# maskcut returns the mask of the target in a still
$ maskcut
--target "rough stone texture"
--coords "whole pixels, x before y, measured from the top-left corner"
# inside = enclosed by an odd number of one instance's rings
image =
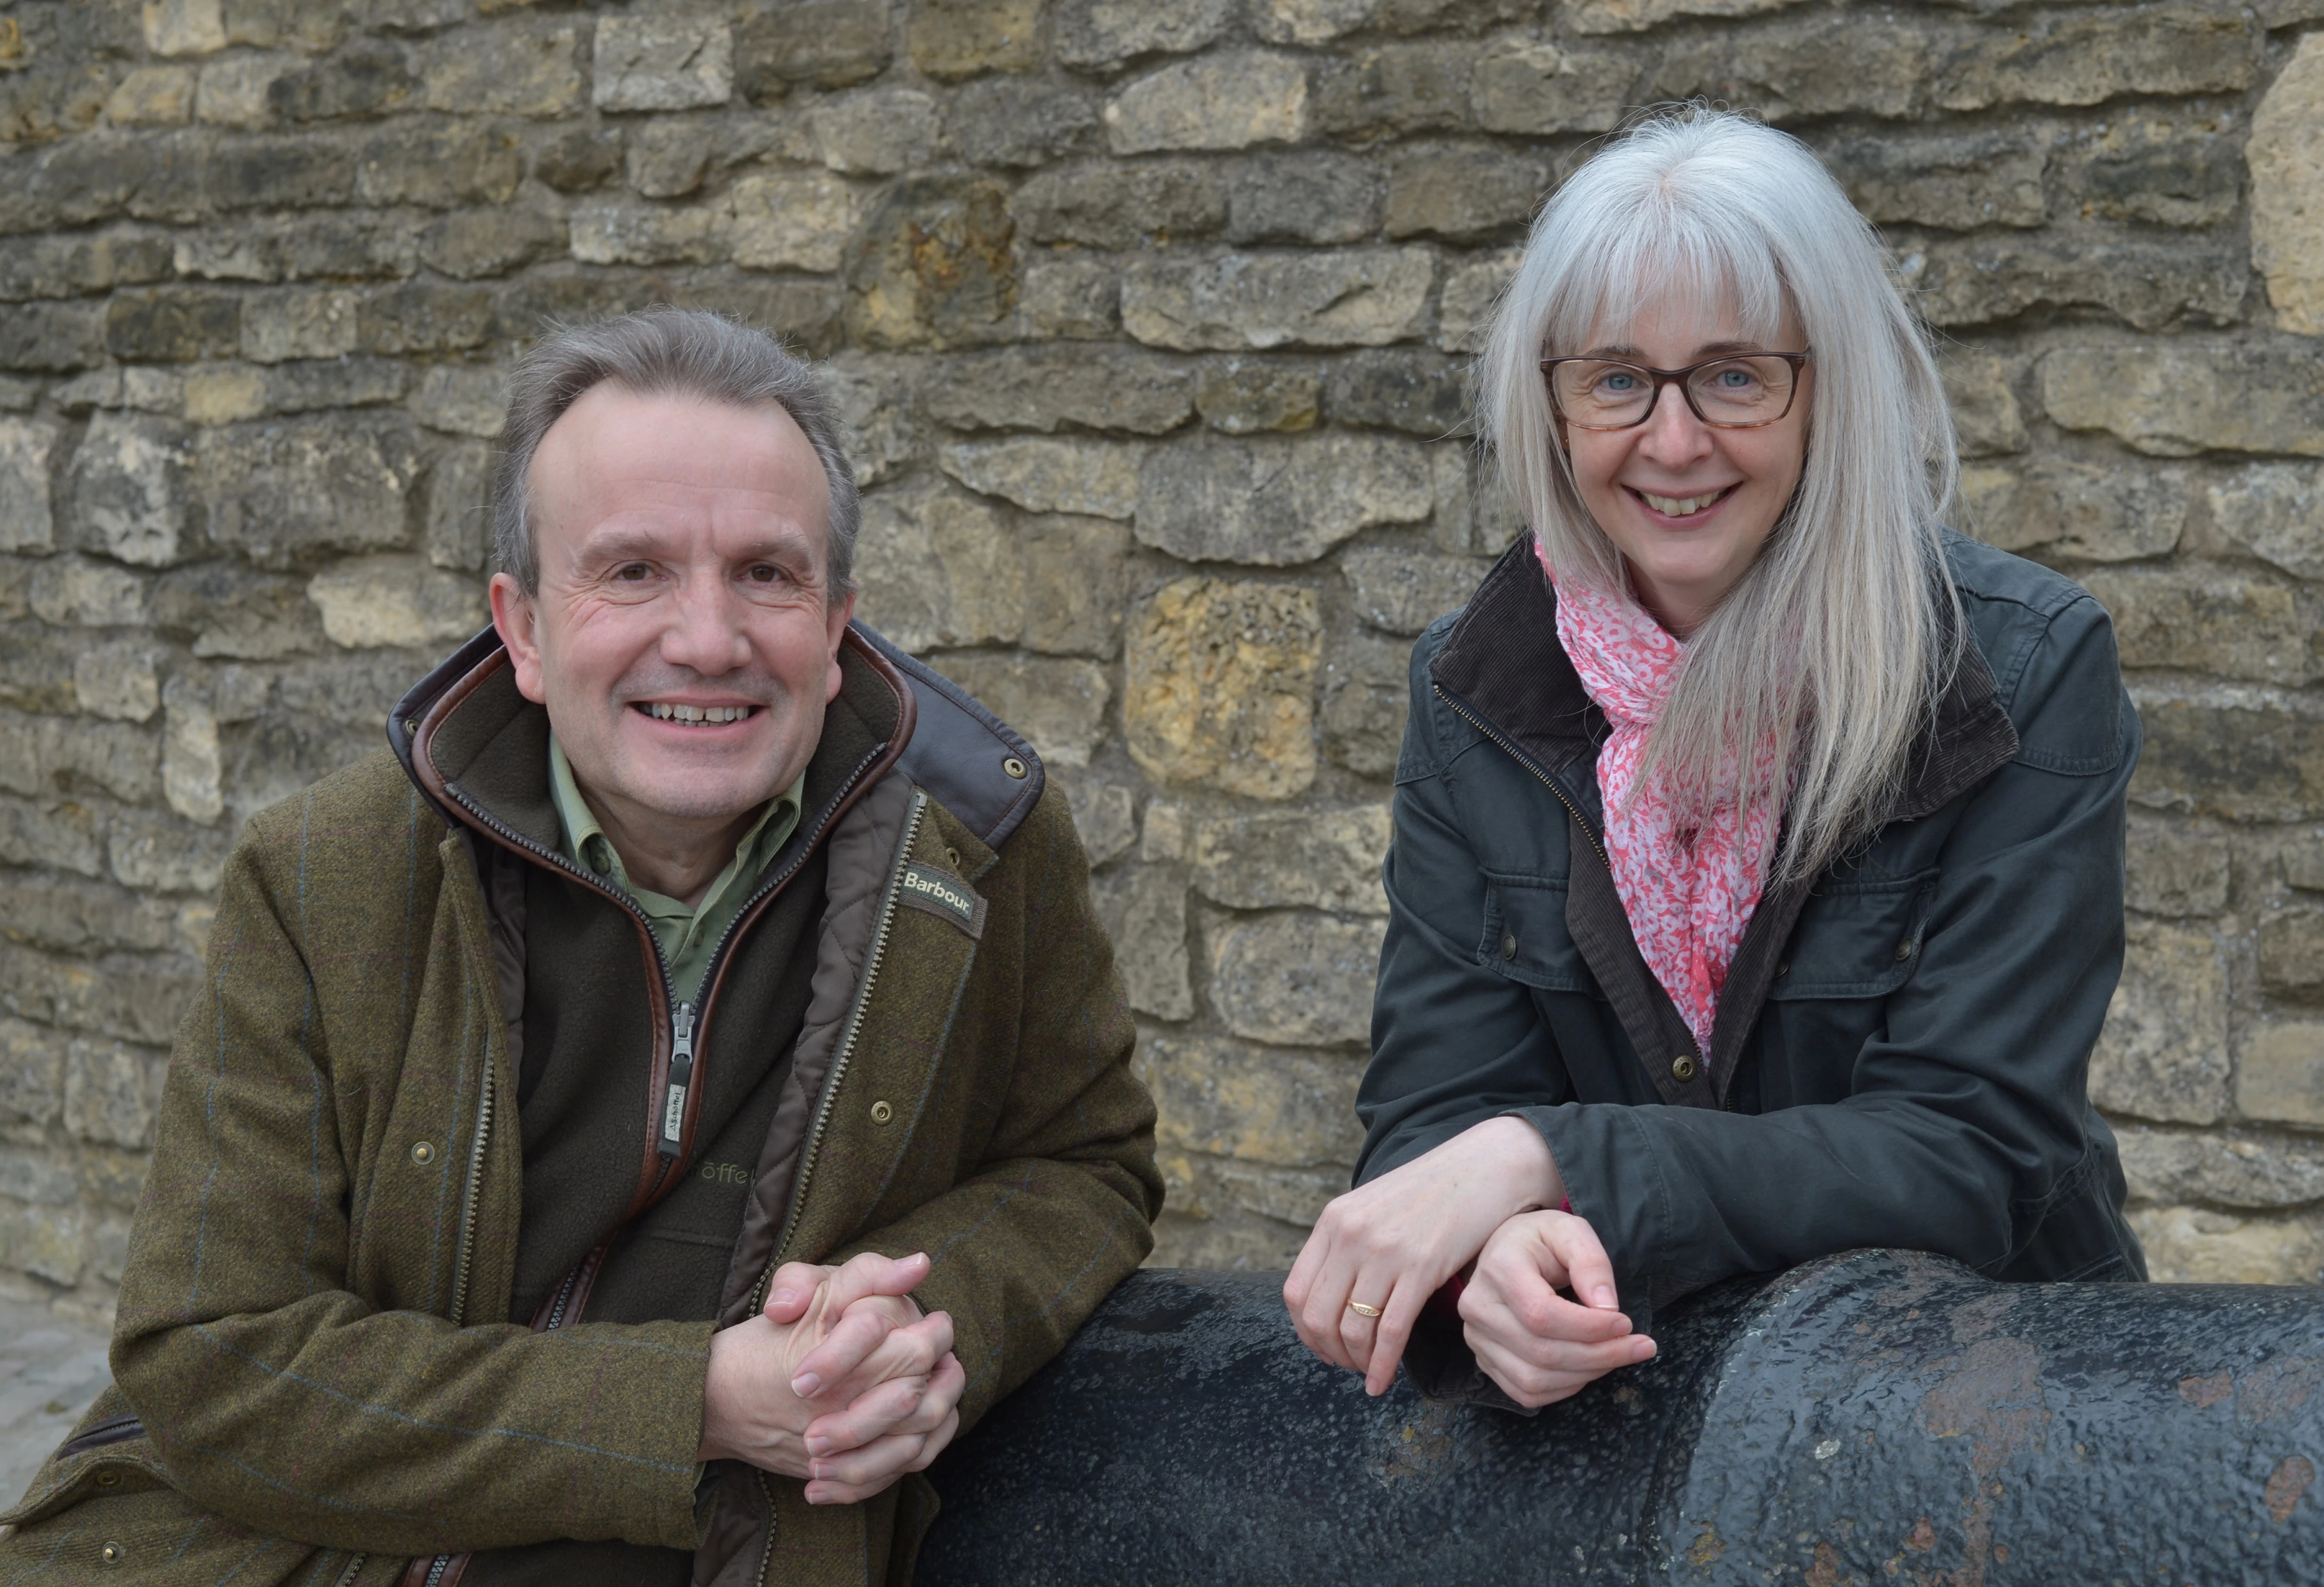
[[[1519,521],[1471,457],[1465,371],[1536,202],[1630,106],[1702,93],[1796,126],[1831,163],[1931,318],[1966,469],[1960,523],[2080,579],[2108,605],[2146,733],[2130,840],[2131,969],[2095,1065],[2160,1274],[2312,1278],[2324,1254],[2324,979],[2314,924],[2324,888],[2324,302],[2319,288],[2318,0],[2136,8],[2040,0],[1878,9],[1809,0],[795,0],[722,6],[447,0],[160,0],[89,6],[18,0],[31,65],[0,61],[0,1285],[99,1315],[145,1159],[130,1073],[155,1060],[191,983],[226,847],[248,814],[376,747],[381,712],[434,657],[480,620],[498,379],[541,326],[663,300],[723,309],[833,355],[865,501],[864,616],[977,691],[1039,744],[1085,834],[1162,1103],[1166,1260],[1280,1267],[1345,1174],[1411,636],[1461,601]]]

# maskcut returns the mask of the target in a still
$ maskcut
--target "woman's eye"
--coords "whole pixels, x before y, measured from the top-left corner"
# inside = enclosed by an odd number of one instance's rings
[[[1599,383],[1600,389],[1610,394],[1620,395],[1628,394],[1634,391],[1637,383],[1637,375],[1629,371],[1608,371],[1600,376]]]
[[[1714,382],[1723,389],[1738,391],[1747,389],[1755,383],[1755,378],[1749,370],[1738,367],[1730,367],[1714,372]]]

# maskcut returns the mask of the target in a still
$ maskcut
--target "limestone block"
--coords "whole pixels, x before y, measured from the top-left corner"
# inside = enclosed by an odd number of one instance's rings
[[[105,641],[87,648],[75,660],[74,680],[78,704],[83,711],[106,719],[139,723],[149,721],[160,706],[160,684],[156,665],[158,654],[151,641],[134,639]]]
[[[1934,91],[1937,104],[1950,110],[1973,110],[2012,102],[2058,105],[2091,105],[2130,94],[2178,95],[2236,91],[2250,87],[2257,78],[2259,35],[2243,14],[2232,11],[2133,11],[2116,13],[2070,11],[1981,32],[1949,60]]]
[[[37,564],[32,578],[28,602],[33,614],[48,623],[80,626],[131,626],[144,623],[150,577],[109,564],[77,557],[64,557]]]
[[[1361,775],[1384,778],[1394,770],[1405,728],[1408,706],[1409,641],[1383,639],[1360,631],[1335,637],[1335,646],[1324,667],[1320,722],[1323,750],[1331,761]]]
[[[1342,357],[1327,366],[1326,406],[1334,422],[1400,430],[1432,441],[1465,432],[1472,418],[1467,364],[1418,346],[1367,349]]]
[[[184,946],[175,924],[179,908],[164,900],[148,899],[112,885],[65,879],[40,872],[14,872],[0,880],[0,918],[8,920],[7,935],[35,946],[68,952],[97,953],[115,949],[141,952],[177,951]],[[0,1021],[0,1047],[5,1047],[5,1021]]]
[[[0,1267],[29,1273],[61,1286],[77,1284],[88,1262],[88,1244],[78,1208],[42,1207],[0,1202]]]
[[[877,78],[892,61],[891,27],[887,0],[802,0],[751,14],[742,22],[734,42],[736,85],[753,103],[763,103],[802,83],[823,88],[844,88]]]
[[[1372,346],[1406,339],[1422,331],[1435,264],[1425,249],[1379,247],[1316,254],[1227,254],[1208,258],[1157,257],[1132,261],[1122,276],[1123,326],[1139,342],[1180,350],[1235,350],[1284,346]]]
[[[2044,355],[2038,368],[2043,404],[2054,421],[2070,429],[2109,430],[2140,451],[2171,457],[2208,449],[2324,457],[2324,364],[2310,347],[2293,343],[2231,346],[2163,342],[2130,346],[2060,347]]]
[[[171,678],[164,695],[166,712],[161,770],[163,796],[170,807],[190,821],[207,825],[217,821],[224,812],[219,734],[207,681],[181,674]]]
[[[2013,126],[2012,130],[1957,136],[1865,135],[1843,139],[1826,151],[1826,158],[1860,212],[1877,223],[1900,222],[1960,231],[1992,226],[2026,227],[2042,226],[2046,215],[2043,183],[2050,152],[2045,142]]]
[[[2089,1087],[2091,1099],[2108,1112],[2181,1122],[2211,1123],[2226,1110],[2228,1073],[2227,976],[2217,943],[2207,933],[2138,920],[2130,925],[2126,968],[2109,1005],[2107,1022],[2090,1062]]]
[[[2134,1200],[2164,1202],[2200,1202],[2255,1209],[2292,1206],[2324,1198],[2324,1151],[2310,1141],[2278,1138],[2246,1138],[2212,1131],[2185,1131],[2123,1125],[2116,1130],[2125,1174]]]
[[[0,630],[0,701],[30,712],[69,715],[80,708],[73,676],[87,637],[19,620]]]
[[[935,664],[1017,730],[1034,746],[1045,761],[1070,767],[1085,766],[1105,734],[1106,709],[1112,691],[1105,669],[1086,660],[984,653],[944,655]]]
[[[988,344],[1009,337],[1019,290],[1016,240],[1008,192],[995,183],[942,176],[914,176],[896,182],[872,209],[852,271],[846,329],[857,346],[876,348]]]
[[[2299,993],[2324,990],[2324,910],[2301,907],[2281,909],[2262,918],[2257,932],[2258,962],[2262,983],[2272,992]]]
[[[954,96],[945,114],[945,142],[957,157],[971,164],[1021,168],[1037,166],[1068,154],[1089,152],[1095,144],[1100,115],[1094,100],[1084,91],[1035,79],[1003,77],[977,79],[964,86]]]
[[[569,129],[537,143],[533,155],[533,173],[540,181],[560,192],[573,193],[595,189],[624,163],[621,134],[613,128],[581,126]]]
[[[1798,4],[1800,0],[1572,0],[1560,10],[1563,21],[1577,32],[1591,34],[1642,32],[1677,17],[1706,17],[1727,18],[1762,14]]]
[[[44,1153],[14,1149],[0,1149],[0,1195],[51,1205],[70,1205],[78,1188],[71,1168]]]
[[[1189,856],[1192,841],[1192,813],[1183,801],[1157,798],[1148,801],[1139,848],[1139,858],[1149,863],[1184,861]]]
[[[1650,70],[1631,85],[1627,104],[1653,103],[1702,95],[1730,104],[1752,106],[1774,124],[1858,113],[1890,120],[1910,116],[1923,103],[1939,60],[1959,41],[1958,26],[1940,14],[1916,7],[1881,12],[1825,12],[1770,18],[1765,22],[1675,34]]]
[[[1112,151],[1118,155],[1185,149],[1240,149],[1264,143],[1296,143],[1305,135],[1307,121],[1307,83],[1305,65],[1296,58],[1262,51],[1226,51],[1173,64],[1129,83],[1106,105],[1102,113]]]
[[[1618,125],[1637,72],[1635,62],[1618,51],[1589,47],[1563,49],[1547,40],[1514,36],[1498,41],[1475,64],[1470,97],[1477,125],[1486,132],[1536,136],[1571,132],[1608,130]]]
[[[2258,1026],[2246,1034],[2237,1070],[2236,1096],[2236,1109],[2247,1118],[2309,1125],[2324,1124],[2324,1024],[2306,1021],[2284,1021]],[[2313,958],[2314,944],[2310,942],[2307,957]],[[2267,953],[2267,938],[2263,935],[2263,954]]]
[[[2092,569],[2081,580],[2113,615],[2125,666],[2171,668],[2287,685],[2303,684],[2317,676],[2324,661],[2311,644],[2319,618],[2307,592],[2264,575],[2255,577],[2238,570],[2181,565],[2177,567]]]
[[[487,614],[478,582],[404,557],[375,557],[346,561],[316,576],[308,586],[307,595],[319,610],[324,632],[333,643],[350,649],[386,646],[430,646],[466,638],[482,626]]]
[[[2092,306],[2106,309],[2142,330],[2175,327],[2184,321],[2227,323],[2239,318],[2248,271],[2240,252],[2230,247],[2134,237],[2093,242],[2038,232],[1926,237],[1903,258],[1900,272],[1919,309],[1932,324],[1946,327],[1996,323],[2040,309]]]
[[[1111,943],[1131,1009],[1162,1020],[1183,1020],[1193,1017],[1194,1004],[1190,985],[1185,881],[1167,867],[1131,866],[1093,876],[1091,897]]]
[[[607,111],[663,111],[726,104],[733,89],[733,34],[726,22],[706,14],[602,15],[596,23],[593,52],[594,78],[591,100],[598,109]]]
[[[304,580],[253,570],[237,563],[214,559],[173,570],[156,583],[152,596],[152,621],[158,632],[189,642],[195,657],[269,660],[313,650],[324,641],[318,611],[305,597]]]
[[[51,490],[52,466],[61,429],[51,420],[34,418],[0,418],[0,551],[46,551],[54,548]]]
[[[406,502],[420,469],[413,430],[406,418],[346,417],[295,420],[208,430],[197,443],[197,470],[208,508],[210,538],[222,547],[235,548],[260,567],[283,568],[317,553],[374,550],[402,546],[407,540]]]
[[[1156,1033],[1140,1042],[1136,1066],[1139,1076],[1157,1096],[1157,1146],[1283,1167],[1351,1167],[1364,1138],[1353,1108],[1362,1065],[1345,1057],[1265,1051],[1242,1042],[1207,1035]]]
[[[1023,334],[1030,339],[1066,339],[1084,341],[1111,337],[1118,329],[1119,275],[1111,262],[1093,259],[1028,259],[1021,275],[1019,308]]]
[[[1010,199],[1011,212],[1028,241],[1117,249],[1215,235],[1227,219],[1228,189],[1214,167],[1185,161],[1077,165],[1040,172],[1027,180]]]
[[[1222,560],[1264,566],[1293,566],[1311,561],[1360,530],[1376,524],[1420,521],[1429,514],[1433,500],[1426,453],[1415,442],[1350,432],[1328,432],[1312,437],[1231,438],[1204,434],[1151,452],[1141,472],[1136,521],[1139,540],[1187,561]]]
[[[1438,143],[1407,145],[1396,150],[1389,158],[1385,219],[1386,235],[1397,239],[1430,235],[1453,242],[1472,242],[1523,229],[1552,182],[1548,167],[1541,158],[1515,153],[1497,144]]]
[[[175,57],[205,55],[226,48],[228,42],[220,0],[148,0],[143,8],[143,35],[147,48],[158,55]]]
[[[489,555],[492,531],[488,512],[493,457],[491,448],[477,442],[462,442],[439,454],[430,467],[424,549],[430,563],[438,567],[472,572],[483,569]]]
[[[1475,353],[1482,350],[1493,308],[1515,273],[1520,258],[1519,251],[1511,249],[1475,257],[1448,272],[1440,300],[1435,345],[1452,353]]]
[[[722,208],[659,206],[620,200],[576,206],[568,219],[570,250],[575,259],[590,263],[666,264],[710,263],[727,256],[730,222]]]
[[[1303,911],[1239,918],[1213,935],[1210,994],[1231,1031],[1251,1040],[1287,1046],[1362,1047],[1370,1041],[1371,1000],[1386,921],[1377,918],[1349,920]]]
[[[228,829],[191,826],[171,815],[149,810],[117,813],[111,826],[109,851],[113,878],[126,888],[159,892],[216,895],[231,842]],[[132,982],[124,985],[125,995],[136,1001],[124,1005],[141,1010],[136,1023],[116,1015],[110,1023],[134,1039],[167,1043],[186,1000],[174,987],[162,998]]]
[[[137,567],[167,567],[180,560],[190,546],[186,498],[189,455],[182,425],[146,416],[100,412],[93,417],[68,474],[68,513],[79,545]]]
[[[907,43],[913,64],[924,74],[942,80],[964,78],[986,71],[1023,71],[1038,67],[1043,55],[1040,25],[1041,0],[921,0],[911,7]]]
[[[1308,45],[1326,42],[1371,23],[1379,7],[1379,0],[1256,0],[1250,8],[1250,26],[1259,37],[1274,43]]]
[[[106,233],[0,239],[0,300],[12,300],[73,296],[121,285],[163,281],[171,273],[172,251],[166,239]]]
[[[1239,8],[1232,0],[1178,0],[1159,5],[1151,0],[1065,0],[1054,13],[1054,54],[1063,64],[1107,71],[1141,55],[1162,53],[1181,54],[1199,50],[1219,39],[1231,24]]]
[[[201,195],[215,210],[280,209],[346,204],[354,196],[355,171],[348,146],[337,140],[320,139],[302,131],[269,136],[253,135],[218,140],[200,170]]]
[[[2324,578],[2324,466],[2273,463],[2253,464],[2206,485],[2205,494],[2213,521],[2227,537],[2270,563],[2305,578]]]
[[[145,1155],[92,1146],[76,1153],[80,1193],[93,1203],[133,1210],[139,1204],[151,1161]],[[118,1269],[106,1276],[117,1282]]]
[[[13,305],[0,317],[0,369],[64,374],[105,363],[105,309],[98,304],[62,304]]]
[[[2213,226],[2230,218],[2239,206],[2245,165],[2235,122],[2191,106],[2182,113],[2163,106],[2111,117],[2085,145],[2080,173],[2083,214],[2107,219],[2152,222],[2178,226]]]
[[[1119,650],[1122,607],[1125,602],[1130,534],[1122,524],[1101,519],[1061,515],[1038,518],[1026,524],[1022,538],[1027,573],[1022,643],[1037,651],[1110,659]]]
[[[1220,362],[1208,362],[1200,365],[1194,396],[1195,409],[1212,428],[1229,435],[1304,431],[1313,429],[1320,417],[1322,382],[1311,369],[1267,359],[1233,358]]]
[[[84,876],[97,876],[103,872],[102,851],[95,815],[88,806],[70,801],[46,800],[41,802],[0,796],[0,859],[19,866],[38,865]]]
[[[698,119],[685,117],[658,117],[639,126],[630,139],[625,158],[630,186],[643,197],[663,198],[689,195],[700,185],[716,134],[713,126]]]
[[[1129,633],[1124,713],[1130,752],[1141,769],[1158,781],[1207,785],[1222,791],[1264,798],[1287,798],[1305,791],[1314,775],[1314,693],[1323,636],[1315,591],[1296,586],[1186,577],[1166,586],[1136,609]]]
[[[1139,469],[1149,449],[1145,444],[1024,436],[998,441],[959,443],[941,448],[937,457],[943,471],[972,490],[1003,498],[1033,512],[1061,512],[1128,520],[1139,505]]]
[[[927,163],[937,139],[938,119],[935,99],[920,90],[901,88],[870,89],[821,101],[808,112],[808,123],[825,164],[833,171],[848,175],[890,175]]]
[[[197,425],[216,426],[263,416],[270,409],[267,374],[264,371],[237,364],[198,369],[188,375],[183,386],[183,412],[189,421]]]
[[[418,87],[401,47],[387,40],[357,38],[325,58],[304,64],[278,78],[268,89],[270,106],[279,118],[296,124],[391,114],[410,101]]]
[[[62,1111],[66,1039],[58,1032],[13,1018],[0,1017],[0,1113],[12,1120],[43,1125],[55,1121]]]
[[[97,788],[131,803],[151,799],[155,790],[156,753],[152,735],[128,724],[44,715],[32,715],[0,710],[0,785],[29,797],[58,789]]]
[[[1365,622],[1394,634],[1416,635],[1440,616],[1463,607],[1489,566],[1476,559],[1367,547],[1348,552],[1341,563],[1353,592],[1357,615]]]
[[[504,418],[503,372],[486,365],[439,364],[428,367],[411,401],[412,410],[421,423],[433,429],[491,439],[499,437]]]
[[[906,650],[919,652],[936,647],[1015,643],[1021,632],[1026,602],[1026,567],[1020,550],[1002,514],[980,501],[947,490],[878,494],[866,500],[858,547],[859,614],[867,623]]]
[[[2150,1278],[2164,1283],[2316,1284],[2324,1271],[2324,1241],[2310,1220],[2300,1217],[2255,1218],[2198,1208],[2174,1206],[2137,1208],[2128,1214],[2146,1256]]]
[[[827,272],[838,269],[859,217],[858,198],[848,183],[825,173],[802,171],[749,176],[735,182],[732,194],[731,247],[735,263],[758,270],[796,269]]]
[[[1428,131],[1467,130],[1471,124],[1471,81],[1482,46],[1470,40],[1396,42],[1323,59],[1310,86],[1311,120],[1318,132],[1360,141],[1398,137]]]
[[[2131,821],[2127,856],[2127,900],[2131,908],[2151,914],[2180,916],[2216,916],[2227,908],[2231,871],[2229,848],[2223,837],[2176,823],[2135,817]]]
[[[2166,697],[2137,699],[2146,736],[2131,798],[2152,807],[2172,808],[2235,820],[2297,821],[2324,816],[2324,738],[2316,723],[2288,698],[2246,686],[2203,691],[2190,698]]]
[[[1117,783],[1101,781],[1088,775],[1060,770],[1053,781],[1065,792],[1075,827],[1092,868],[1101,867],[1130,850],[1137,837],[1135,798],[1130,789]]]
[[[1304,907],[1368,915],[1386,914],[1388,906],[1379,874],[1391,836],[1390,809],[1383,804],[1291,812],[1260,812],[1209,817],[1195,822],[1192,839],[1193,881],[1197,890],[1213,901],[1236,909]]]
[[[929,417],[956,430],[1022,429],[1053,432],[1063,427],[1157,436],[1175,429],[1190,416],[1193,407],[1193,374],[1182,362],[1130,348],[1074,349],[1032,347],[968,355],[948,359],[938,366],[921,400]]]
[[[150,1146],[156,1087],[153,1083],[154,1065],[143,1054],[121,1043],[75,1038],[68,1044],[62,1112],[64,1123],[77,1140],[134,1148]]]
[[[1228,180],[1226,239],[1239,245],[1267,243],[1342,245],[1368,241],[1380,226],[1381,176],[1371,161],[1341,151],[1266,152],[1240,162]]]
[[[925,439],[911,404],[911,392],[903,372],[891,364],[843,358],[825,366],[825,378],[845,434],[847,448],[860,488],[870,489],[920,460]]]
[[[182,362],[207,357],[232,356],[238,344],[240,300],[233,294],[205,289],[116,292],[106,309],[106,346],[115,358],[124,362]]]
[[[208,63],[200,69],[195,97],[195,118],[205,125],[256,131],[272,125],[279,119],[270,101],[276,86],[295,72],[300,64],[296,57],[276,54],[235,55]]]
[[[296,287],[254,293],[245,300],[240,328],[239,351],[242,357],[262,364],[290,360],[335,358],[355,352],[358,340],[358,296],[346,290]]]
[[[1940,361],[1939,369],[1962,457],[1979,457],[2023,452],[2030,440],[2003,361],[1988,352],[1950,351]]]
[[[2290,887],[2308,891],[2324,891],[2324,836],[2311,835],[2289,844],[2281,853],[2283,879]]]
[[[2003,549],[2114,561],[2160,556],[2176,548],[2183,530],[2188,506],[2188,477],[2183,470],[2095,466],[2057,459],[2044,459],[2030,465],[1978,465],[1962,470],[1961,492],[1964,524],[1980,539]]]

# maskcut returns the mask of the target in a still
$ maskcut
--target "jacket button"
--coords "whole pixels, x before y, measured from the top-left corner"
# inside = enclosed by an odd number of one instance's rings
[[[1913,956],[1914,946],[1911,939],[1899,942],[1895,950],[1895,959],[1900,963],[1905,962]]]
[[[1775,970],[1775,977],[1780,979],[1788,975],[1792,967],[1790,962],[1786,960],[1778,964]]]
[[[945,853],[949,864],[956,871],[961,868],[962,861],[961,855],[957,848],[946,847]]]
[[[116,1542],[107,1541],[101,1546],[100,1556],[104,1563],[110,1564],[119,1563],[124,1556],[125,1551],[121,1545]]]
[[[1028,768],[1021,759],[1012,756],[1004,758],[1001,768],[1009,777],[1014,780],[1024,780],[1028,774]]]
[[[97,1487],[110,1488],[117,1485],[120,1480],[118,1472],[109,1469],[97,1472],[94,1480]]]
[[[423,1140],[415,1143],[411,1149],[410,1156],[415,1164],[424,1167],[431,1163],[435,1156],[435,1149],[431,1143]]]
[[[1500,946],[1501,955],[1507,960],[1514,960],[1517,952],[1517,941],[1513,934],[1505,934],[1501,940]]]
[[[1691,1054],[1681,1053],[1673,1059],[1671,1071],[1675,1079],[1682,1083],[1688,1083],[1694,1079],[1698,1072],[1696,1061]]]
[[[874,1102],[870,1110],[870,1115],[874,1124],[884,1125],[890,1122],[893,1116],[893,1109],[886,1100]]]

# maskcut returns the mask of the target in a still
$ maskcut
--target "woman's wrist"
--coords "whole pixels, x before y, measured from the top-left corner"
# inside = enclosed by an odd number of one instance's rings
[[[1504,1114],[1476,1127],[1480,1132],[1491,1131],[1494,1150],[1508,1197],[1504,1216],[1515,1216],[1533,1211],[1558,1208],[1567,1201],[1567,1191],[1554,1155],[1538,1129],[1520,1115]]]

